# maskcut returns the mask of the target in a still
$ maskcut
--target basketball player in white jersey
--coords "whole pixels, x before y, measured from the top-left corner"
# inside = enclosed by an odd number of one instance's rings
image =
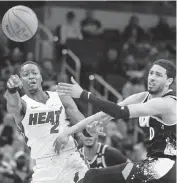
[[[60,131],[61,133],[63,129],[71,123],[66,119],[70,116],[72,125],[85,118],[79,111],[72,98],[67,96],[63,96],[59,97],[57,92],[48,92],[43,91],[42,86],[42,79],[39,66],[35,62],[29,61],[22,64],[20,71],[20,79],[18,75],[12,75],[7,82],[7,86],[8,90],[6,91],[5,95],[7,102],[7,108],[8,112],[12,114],[18,126],[21,122],[23,125],[25,130],[25,134],[28,139],[28,144],[31,148],[31,158],[36,160],[36,165],[34,168],[34,172],[32,180],[32,183],[81,183],[84,176],[88,168],[84,161],[77,150],[76,144],[72,136],[67,139],[68,141],[66,146],[62,150],[59,155],[56,153],[57,149],[52,146]],[[26,94],[22,98],[19,94],[17,89],[22,86]]]
[[[74,85],[63,83],[65,84],[60,84],[58,92],[61,94],[69,95],[75,98],[80,98],[85,101],[89,102],[103,111],[102,114],[106,113],[117,119],[124,118],[132,118],[139,117],[139,124],[146,136],[145,145],[147,153],[147,159],[137,162],[123,163],[123,164],[101,169],[90,169],[86,174],[84,178],[84,183],[105,183],[109,182],[114,183],[155,183],[159,182],[164,183],[176,183],[176,156],[177,152],[176,143],[176,123],[177,125],[176,116],[176,93],[170,88],[176,77],[176,67],[168,60],[161,59],[154,62],[149,72],[148,79],[148,91],[136,94],[129,97],[117,105],[117,104],[98,98],[89,92],[85,91],[76,83]],[[76,129],[80,128],[80,130],[84,128],[84,125],[88,125],[91,121],[88,117],[74,126],[69,128],[59,135],[58,142],[62,144],[62,138],[69,134],[74,133]],[[93,115],[92,120],[94,120]],[[99,114],[96,114],[95,117]]]

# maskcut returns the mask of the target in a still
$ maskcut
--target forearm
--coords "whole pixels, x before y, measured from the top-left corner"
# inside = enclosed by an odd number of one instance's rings
[[[79,132],[86,128],[86,126],[90,124],[95,121],[100,121],[98,120],[102,119],[108,115],[104,114],[106,113],[101,112],[97,113],[96,114],[91,116],[87,118],[86,118],[75,125],[71,127],[70,126],[67,130],[66,129],[64,133],[67,135],[71,135],[75,133]]]
[[[72,110],[68,109],[70,110],[65,110],[67,111],[67,115],[70,117],[72,125],[74,125],[78,123],[80,121],[86,118],[84,116],[78,109],[74,110],[70,109]]]
[[[93,95],[88,93],[87,91],[83,91],[80,98],[85,101],[89,102],[93,105],[97,107],[104,112],[117,119],[125,118],[129,118],[129,116],[130,116],[128,107],[122,107],[112,102],[106,100],[100,99]]]
[[[22,107],[21,100],[20,96],[18,92],[13,93],[9,93],[8,89],[5,94],[5,97],[7,101],[7,105],[12,107],[21,108]]]

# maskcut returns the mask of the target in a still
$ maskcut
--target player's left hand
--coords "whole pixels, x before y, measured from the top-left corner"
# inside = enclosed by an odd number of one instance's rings
[[[86,129],[88,133],[92,136],[96,134],[96,133],[101,136],[106,136],[106,134],[104,132],[104,127],[112,118],[111,116],[107,115],[105,117],[100,120],[102,121],[95,121],[89,125],[86,126]]]
[[[54,142],[53,145],[55,153],[59,154],[62,149],[64,149],[64,148],[68,142],[69,138],[69,136],[67,136],[62,132],[60,132],[58,136]]]
[[[73,77],[71,77],[71,81],[73,84],[64,83],[60,83],[57,85],[57,89],[55,90],[57,91],[59,95],[64,95],[71,96],[73,98],[80,98],[81,94],[83,91],[83,90],[79,84],[75,81]]]
[[[96,121],[91,124],[86,126],[86,129],[88,133],[92,136],[95,136],[93,135],[97,134],[101,136],[106,136],[106,135],[103,130],[104,130],[104,127],[103,127],[101,122]]]

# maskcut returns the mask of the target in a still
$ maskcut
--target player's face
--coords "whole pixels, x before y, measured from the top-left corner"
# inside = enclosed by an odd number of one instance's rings
[[[163,91],[167,83],[168,79],[166,72],[166,69],[158,65],[154,65],[149,72],[148,79],[148,89],[149,93],[153,94],[157,94]]]
[[[98,138],[98,135],[96,134],[93,136],[91,136],[87,134],[85,135],[83,135],[83,140],[84,146],[89,147],[95,146],[93,145],[97,142]]]
[[[21,80],[23,84],[23,89],[24,87],[25,92],[34,93],[41,87],[42,78],[40,72],[39,68],[36,65],[32,64],[27,64],[23,66],[21,70]]]

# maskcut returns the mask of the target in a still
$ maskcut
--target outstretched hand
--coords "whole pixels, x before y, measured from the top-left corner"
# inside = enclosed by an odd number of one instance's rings
[[[95,121],[89,125],[86,126],[86,129],[88,133],[92,136],[96,134],[96,133],[101,136],[106,136],[106,134],[104,132],[104,127],[112,118],[111,116],[107,115],[105,117],[100,120],[102,121]]]
[[[64,150],[64,148],[68,142],[69,138],[69,136],[67,136],[64,134],[64,130],[63,132],[60,132],[58,136],[54,142],[53,144],[54,150],[58,155],[63,148]]]
[[[74,98],[80,98],[80,96],[83,91],[83,90],[79,84],[75,81],[73,77],[71,77],[71,82],[74,84],[62,83],[58,83],[56,91],[57,91],[59,95],[68,95]]]

